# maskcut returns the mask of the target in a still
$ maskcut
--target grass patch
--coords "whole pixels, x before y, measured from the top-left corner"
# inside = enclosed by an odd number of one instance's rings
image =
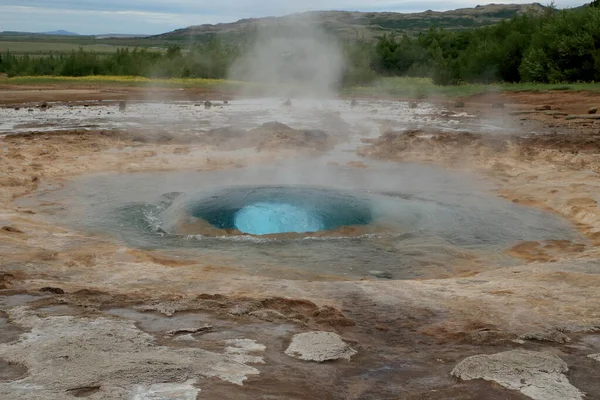
[[[105,44],[83,44],[52,42],[27,42],[5,41],[0,41],[0,54],[9,51],[14,54],[28,54],[32,55],[39,54],[45,54],[55,53],[53,54],[69,53],[73,51],[78,51],[80,48],[87,52],[92,52],[104,54],[114,53],[120,48],[128,48],[133,51],[134,47],[120,46]]]
[[[343,96],[388,96],[412,98],[417,99],[421,98],[436,97],[461,98],[486,93],[519,92],[576,91],[593,91],[600,92],[600,83],[546,84],[523,83],[515,84],[469,84],[449,86],[436,86],[427,78],[392,77],[379,79],[374,84],[367,86],[359,86],[343,89],[339,92]],[[183,78],[158,79],[135,76],[95,76],[73,77],[43,76],[30,76],[3,78],[0,74],[0,83],[13,85],[36,86],[104,86],[146,87],[189,88],[199,88],[209,90],[232,92],[247,90],[258,95],[262,93],[265,88],[267,93],[270,85],[266,84],[244,82],[221,79]]]
[[[373,84],[369,86],[359,86],[342,90],[342,94],[350,96],[371,96],[386,95],[413,98],[424,98],[438,96],[454,98],[467,97],[478,94],[489,93],[516,92],[531,92],[566,91],[600,91],[600,83],[545,84],[527,83],[505,84],[470,84],[447,86],[435,86],[429,78],[392,77],[379,79]]]
[[[219,79],[186,78],[155,79],[136,76],[95,76],[73,77],[41,76],[24,76],[1,79],[0,83],[15,85],[66,86],[104,86],[150,87],[189,88],[199,88],[212,90],[229,91],[239,90],[248,85],[247,83],[235,81]]]

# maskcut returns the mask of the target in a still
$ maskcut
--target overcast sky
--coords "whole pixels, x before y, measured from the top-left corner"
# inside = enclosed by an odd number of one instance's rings
[[[440,11],[486,4],[477,0],[442,1],[438,0],[295,0],[0,0],[0,31],[13,31],[42,32],[62,29],[84,34],[121,33],[148,34],[157,34],[188,26],[208,23],[231,22],[244,18],[282,15],[293,12],[316,10],[376,11],[417,12],[429,9]],[[557,7],[570,7],[584,4],[583,0],[555,0]],[[494,0],[495,3],[529,3],[533,1],[507,0]]]

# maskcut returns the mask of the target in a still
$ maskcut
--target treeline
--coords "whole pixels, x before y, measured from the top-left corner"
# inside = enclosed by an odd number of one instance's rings
[[[469,30],[454,32],[432,29],[415,37],[382,37],[377,44],[372,66],[381,75],[397,75],[431,77],[435,83],[442,85],[455,84],[466,82],[479,83],[502,82],[581,82],[600,81],[600,0],[596,0],[590,5],[582,8],[558,11],[550,8],[543,16],[522,15],[492,26]]]
[[[382,76],[402,76],[431,77],[436,84],[444,85],[466,83],[515,82],[581,82],[600,81],[600,0],[595,0],[590,6],[560,11],[550,8],[542,15],[522,15],[492,26],[460,31],[448,31],[440,29],[431,29],[416,36],[384,36],[374,43],[345,43],[342,47],[347,62],[341,84],[347,85],[363,84]],[[119,49],[115,54],[100,54],[81,50],[62,55],[14,55],[8,52],[0,56],[0,72],[13,76],[36,75],[76,76],[99,75],[127,75],[164,78],[173,77],[226,78],[231,65],[247,48],[241,40],[238,45],[225,44],[214,38],[205,43],[197,44],[185,50],[173,45],[163,52],[143,49]]]
[[[93,52],[87,52],[82,49],[66,54],[32,55],[15,55],[8,52],[0,55],[0,72],[6,73],[9,77],[16,76],[36,76],[40,75],[71,76],[105,75],[138,76],[162,78],[183,77],[214,78],[212,79],[225,78],[229,67],[238,54],[238,48],[234,46],[227,46],[215,39],[203,44],[197,44],[184,52],[180,46],[171,46],[164,52],[137,48],[132,50],[126,48],[118,49],[114,54],[104,54]]]

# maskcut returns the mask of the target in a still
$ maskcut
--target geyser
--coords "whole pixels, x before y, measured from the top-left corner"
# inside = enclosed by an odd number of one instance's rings
[[[298,233],[315,232],[324,230],[324,224],[320,215],[314,210],[308,210],[294,205],[282,203],[260,202],[243,207],[237,212],[234,218],[234,224],[237,229],[244,233],[259,235],[285,233],[293,232]]]
[[[261,186],[257,187],[243,187],[225,188],[209,194],[200,193],[176,202],[162,214],[163,230],[177,234],[205,234],[211,229],[238,232],[254,235],[261,235],[291,233],[310,233],[335,230],[343,227],[369,224],[373,219],[372,203],[367,199],[358,197],[350,193],[322,188],[295,186]]]

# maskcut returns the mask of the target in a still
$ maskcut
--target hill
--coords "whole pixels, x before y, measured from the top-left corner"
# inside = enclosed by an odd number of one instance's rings
[[[152,38],[173,41],[204,41],[216,36],[226,40],[235,40],[245,37],[259,28],[270,29],[284,26],[294,19],[300,19],[304,17],[321,25],[328,31],[343,39],[351,39],[358,38],[370,40],[386,33],[401,33],[414,34],[432,27],[440,27],[451,30],[457,30],[495,24],[501,21],[525,13],[541,13],[547,8],[538,3],[530,4],[492,4],[441,12],[431,11],[407,14],[391,12],[366,12],[328,11],[310,12],[279,17],[272,17],[249,19],[243,19],[233,23],[209,24],[188,27],[163,34],[152,36]]]
[[[79,34],[77,33],[67,31],[63,30],[57,30],[55,31],[45,32],[41,33],[44,35],[59,36],[79,36]]]

